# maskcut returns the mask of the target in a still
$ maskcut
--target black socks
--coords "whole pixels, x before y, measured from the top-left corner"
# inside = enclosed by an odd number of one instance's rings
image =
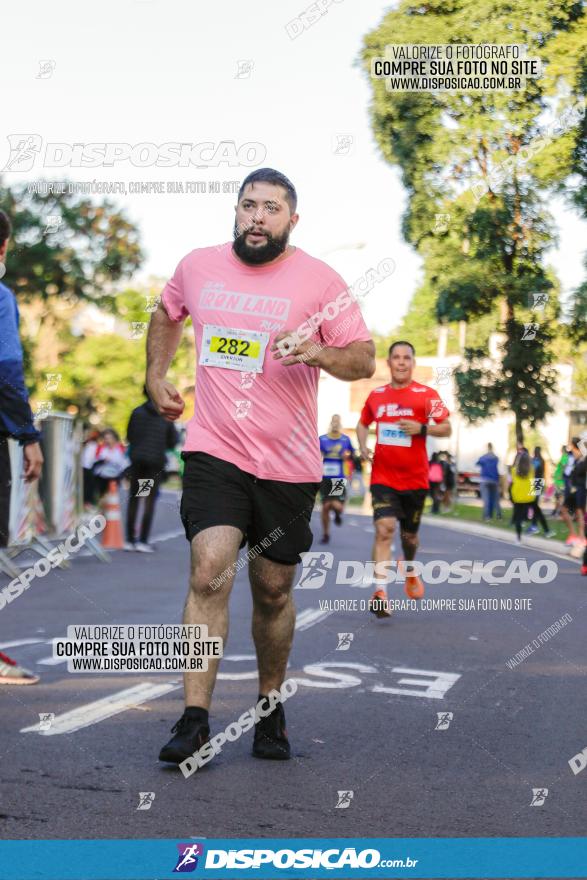
[[[199,721],[207,725],[209,720],[209,715],[208,710],[200,707],[194,706],[186,706],[184,714],[192,721]]]

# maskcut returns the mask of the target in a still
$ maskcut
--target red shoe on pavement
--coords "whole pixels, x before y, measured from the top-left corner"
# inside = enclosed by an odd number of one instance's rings
[[[424,586],[420,578],[416,575],[406,575],[404,589],[409,598],[414,599],[419,599],[423,598],[425,591]]]
[[[581,575],[586,576],[587,576],[587,565],[582,565],[581,570]]]

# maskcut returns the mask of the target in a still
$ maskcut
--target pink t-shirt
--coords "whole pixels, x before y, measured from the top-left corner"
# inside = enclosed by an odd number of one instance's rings
[[[357,303],[349,296],[345,282],[332,268],[298,248],[289,256],[273,265],[249,266],[238,260],[229,244],[194,250],[181,260],[162,294],[162,303],[171,320],[180,321],[191,315],[198,355],[195,414],[188,424],[185,451],[202,451],[229,462],[259,478],[295,482],[321,481],[322,464],[317,429],[317,392],[320,369],[302,364],[284,366],[269,349],[280,331],[295,331],[313,315],[315,330],[307,324],[305,330],[310,339],[327,346],[344,347],[354,341],[371,340]],[[232,364],[235,369],[213,363]]]

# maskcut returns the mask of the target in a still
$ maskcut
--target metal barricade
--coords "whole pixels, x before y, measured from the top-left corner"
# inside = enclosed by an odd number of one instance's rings
[[[43,454],[45,459],[39,492],[43,501],[49,540],[58,540],[72,533],[84,519],[88,519],[83,510],[83,476],[81,456],[83,443],[83,429],[81,423],[76,423],[71,415],[64,413],[52,413],[41,422]],[[95,538],[86,537],[85,546],[102,561],[109,562],[110,556]]]
[[[77,487],[80,477],[76,472],[76,442],[79,447],[79,438],[74,435],[74,421],[72,416],[64,413],[55,413],[43,419],[41,425],[43,454],[45,460],[39,488],[44,508],[47,525],[48,537],[55,539],[71,532],[75,526],[77,493]]]
[[[81,460],[82,440],[82,427],[71,415],[64,413],[52,413],[39,422],[44,461],[40,480],[28,484],[23,480],[24,449],[14,440],[9,440],[11,468],[11,485],[9,535],[9,547],[5,550],[0,550],[0,570],[16,578],[21,572],[11,560],[25,550],[30,550],[43,557],[52,549],[50,541],[60,540],[73,532],[86,518],[83,507],[83,480]],[[110,557],[95,538],[85,538],[85,546],[96,556],[104,562],[110,562]],[[58,566],[65,568],[70,564],[64,559]]]

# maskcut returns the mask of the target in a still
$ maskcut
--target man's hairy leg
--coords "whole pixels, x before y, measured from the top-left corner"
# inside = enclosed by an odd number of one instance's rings
[[[213,526],[205,529],[193,537],[191,544],[191,572],[189,590],[184,610],[183,624],[207,625],[209,637],[221,637],[225,643],[228,633],[228,601],[233,585],[239,546],[243,536],[238,528],[231,526]],[[209,658],[207,671],[184,672],[185,705],[208,709],[215,684],[220,659]]]
[[[289,655],[293,638],[296,616],[292,593],[293,582],[296,569],[296,565],[284,565],[260,556],[252,560],[249,567],[249,572],[253,601],[253,614],[252,631],[257,655],[259,675],[259,693],[266,695],[272,689],[279,689],[285,679]]]

